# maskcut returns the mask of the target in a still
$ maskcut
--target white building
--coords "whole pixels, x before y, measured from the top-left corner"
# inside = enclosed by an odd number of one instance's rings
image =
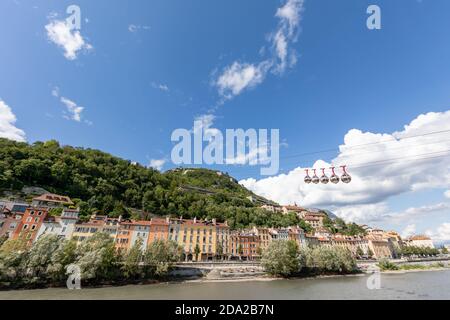
[[[432,240],[428,236],[420,235],[415,235],[417,236],[412,236],[405,240],[405,244],[408,246],[411,246],[425,248],[432,248],[434,249],[435,247]]]
[[[79,219],[79,214],[78,210],[64,209],[60,217],[46,217],[38,232],[36,239],[39,239],[40,236],[50,234],[54,234],[63,238],[67,239],[71,238],[75,228],[76,223]]]

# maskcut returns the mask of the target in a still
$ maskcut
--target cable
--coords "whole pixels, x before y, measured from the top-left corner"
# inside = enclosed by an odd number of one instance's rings
[[[396,139],[396,138],[390,139],[392,140],[379,141],[370,143],[360,144],[361,145],[346,146],[346,149],[354,148],[358,148],[366,146],[374,145],[384,143],[399,141],[415,138],[437,134],[445,133],[449,133],[450,129],[448,130],[444,130],[432,132],[425,133],[423,134],[405,137]],[[286,159],[300,157],[304,156],[317,154],[322,153],[337,151],[341,151],[340,150],[339,148],[329,148],[331,149],[327,149],[316,151],[310,152],[294,155],[282,157],[279,159]]]

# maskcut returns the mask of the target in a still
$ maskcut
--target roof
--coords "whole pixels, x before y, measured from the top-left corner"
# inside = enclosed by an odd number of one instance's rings
[[[423,240],[427,240],[427,241],[431,240],[431,238],[427,236],[423,235],[415,235],[417,236],[412,236],[407,240],[414,240],[412,241]]]
[[[58,195],[54,194],[43,194],[43,195],[33,198],[33,201],[43,201],[59,203],[68,204],[73,204],[73,203],[69,197],[65,196]]]

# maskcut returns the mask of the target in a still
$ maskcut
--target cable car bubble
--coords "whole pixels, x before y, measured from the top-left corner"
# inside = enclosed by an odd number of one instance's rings
[[[350,175],[347,173],[346,168],[348,166],[341,166],[341,167],[343,171],[343,175],[341,176],[341,180],[342,182],[347,184],[351,182],[352,179]]]
[[[323,184],[328,184],[330,180],[329,179],[327,175],[325,173],[325,168],[321,168],[322,172],[322,176],[320,178],[320,182]]]
[[[306,173],[306,177],[305,175],[304,181],[306,184],[310,184],[312,181],[311,177],[309,175],[309,169],[306,169],[305,171]]]
[[[332,170],[332,174],[330,178],[330,181],[334,184],[338,184],[340,180],[340,178],[336,175],[335,171],[335,167],[331,167],[330,169]]]
[[[316,171],[316,169],[313,169],[314,175],[312,178],[312,183],[317,184],[319,184],[320,180],[321,179],[317,176]]]

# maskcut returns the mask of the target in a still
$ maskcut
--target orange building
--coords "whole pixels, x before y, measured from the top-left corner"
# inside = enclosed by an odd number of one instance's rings
[[[36,238],[38,232],[40,228],[48,214],[48,208],[29,207],[31,208],[27,208],[20,222],[12,235],[12,239],[18,239],[20,238],[26,240],[28,245],[31,245]]]

